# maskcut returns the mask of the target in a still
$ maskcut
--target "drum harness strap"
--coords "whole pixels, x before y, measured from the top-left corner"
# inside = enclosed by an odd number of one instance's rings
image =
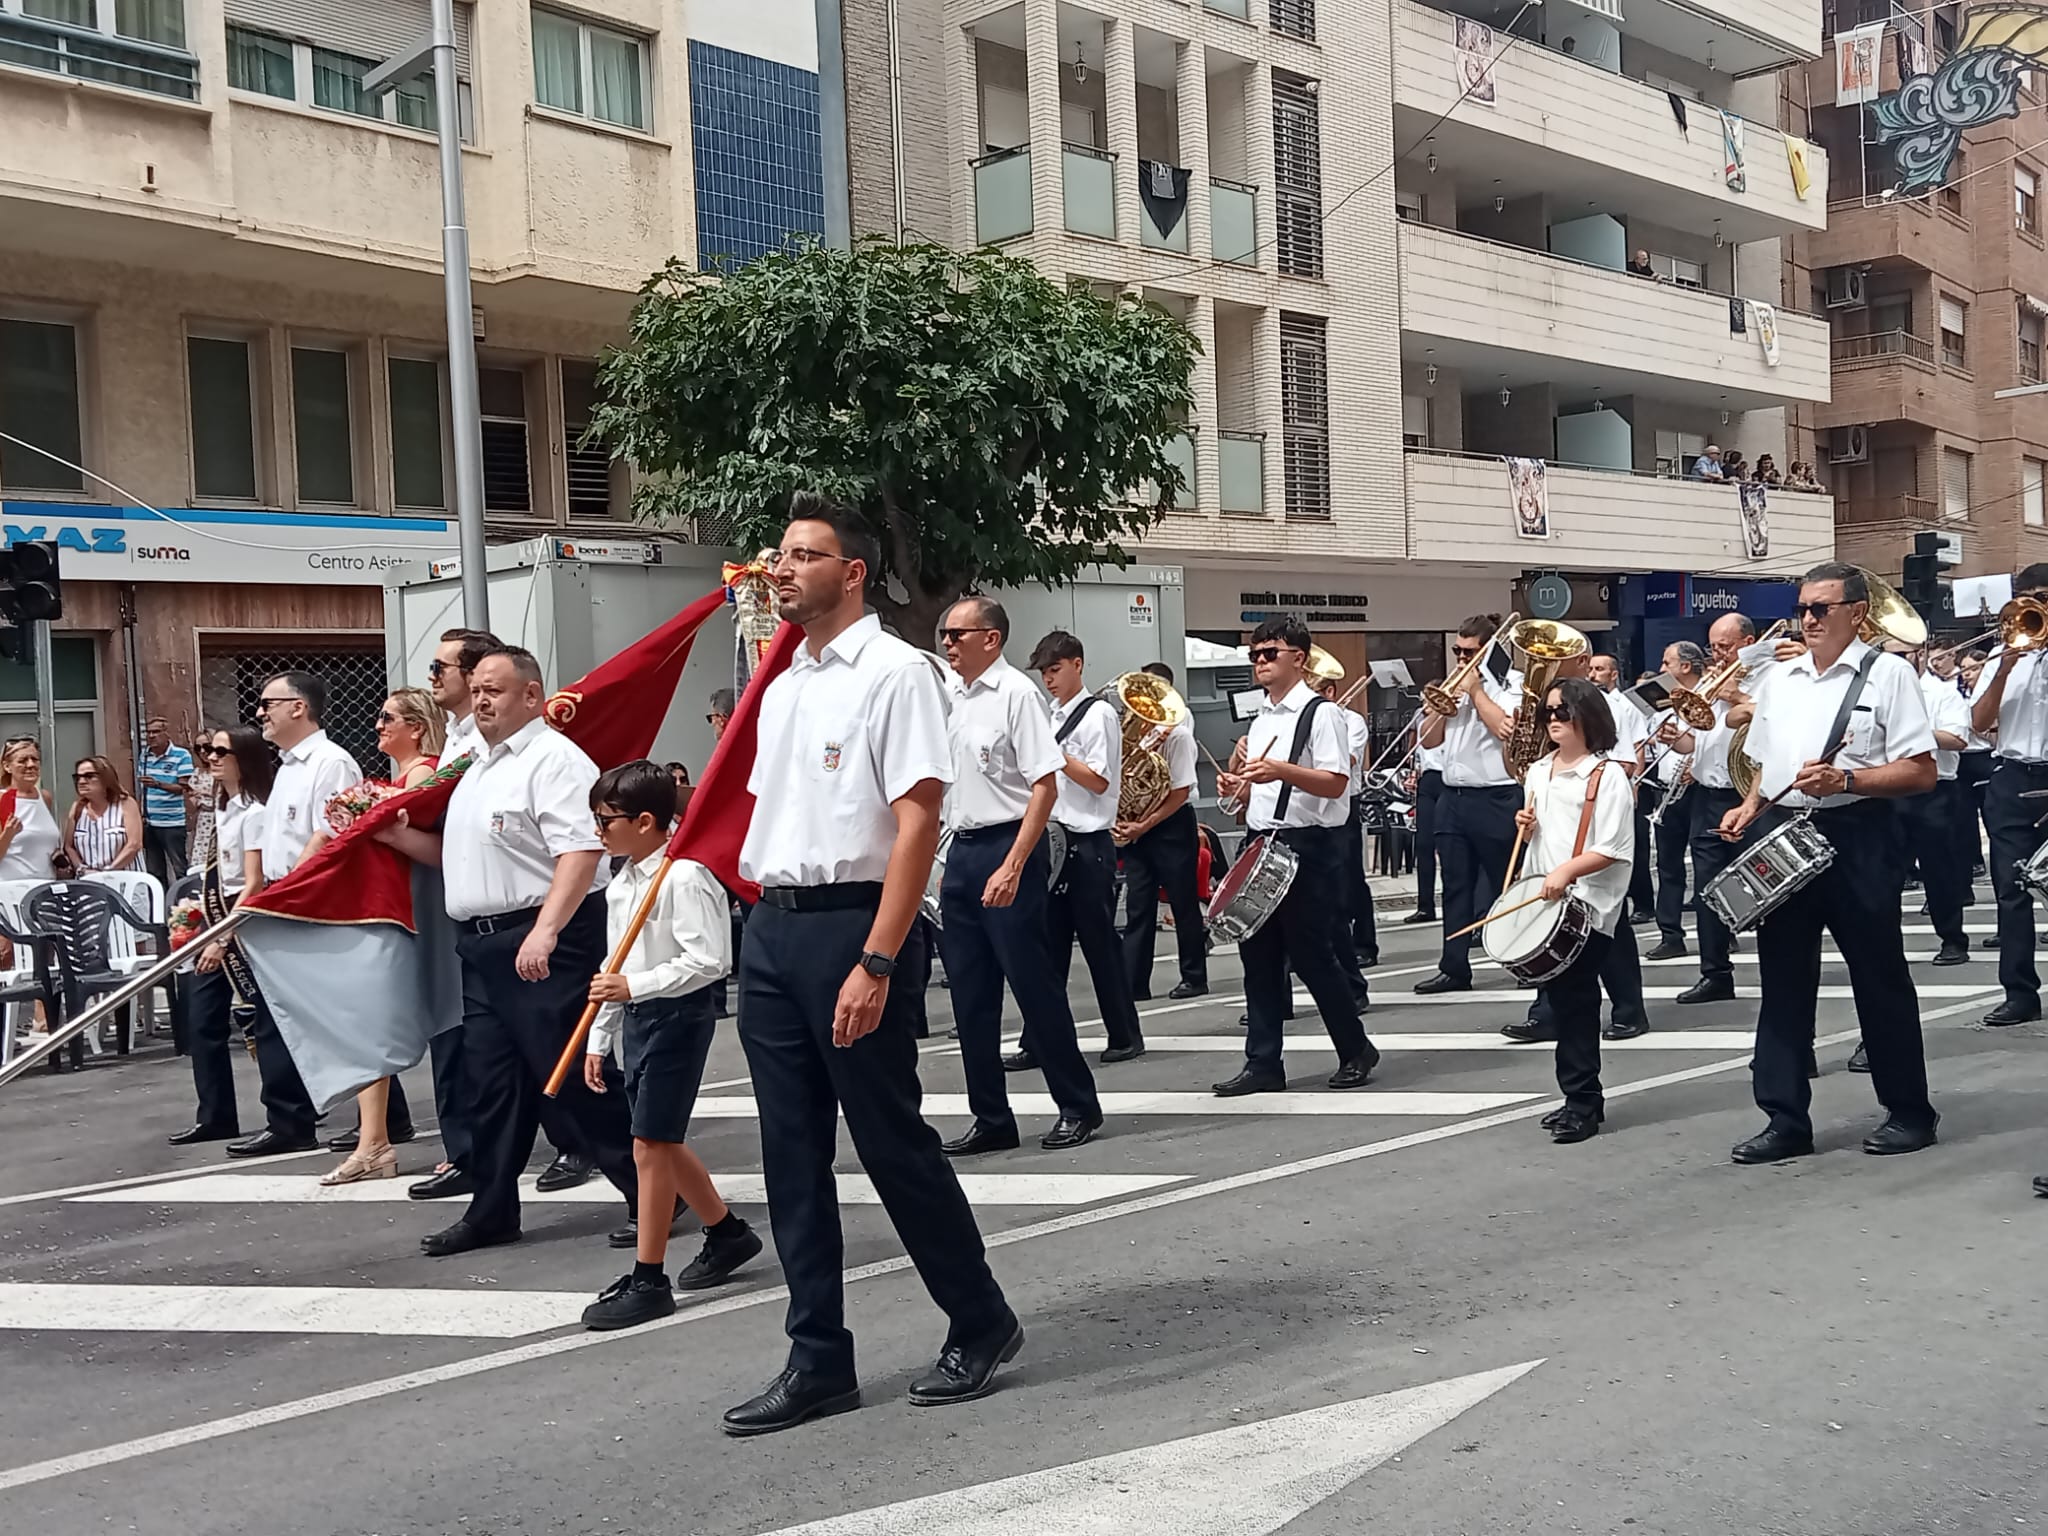
[[[1296,765],[1309,740],[1314,714],[1318,707],[1331,702],[1320,695],[1311,697],[1300,713],[1287,762]],[[1276,821],[1283,824],[1294,785],[1283,783],[1276,801],[1274,815]]]
[[[1609,760],[1603,757],[1595,766],[1588,778],[1584,801],[1571,857],[1575,860],[1584,853],[1595,811],[1598,785]]]
[[[1873,669],[1882,652],[1872,647],[1867,653],[1849,684],[1826,738],[1828,744],[1820,757],[1822,762],[1831,762],[1846,745],[1848,726]]]
[[[1079,724],[1092,705],[1106,702],[1095,695],[1091,694],[1078,701],[1056,732],[1054,737],[1056,745],[1063,745]]]

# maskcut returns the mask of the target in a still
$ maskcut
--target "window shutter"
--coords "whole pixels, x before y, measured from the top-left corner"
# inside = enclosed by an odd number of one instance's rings
[[[2025,524],[2032,526],[2042,526],[2048,522],[2048,513],[2044,513],[2044,463],[2040,460],[2029,458],[2023,460],[2023,512]]]
[[[431,31],[430,0],[224,0],[227,23],[379,61],[400,53]],[[458,75],[472,79],[472,6],[458,3],[454,8]]]
[[[1970,507],[1970,481],[1971,455],[1954,449],[1945,449],[1943,463],[1943,510],[1946,518],[1958,520],[1968,519]]]
[[[1940,324],[1942,330],[1962,334],[1964,329],[1965,306],[1959,301],[1944,295],[1940,300]]]

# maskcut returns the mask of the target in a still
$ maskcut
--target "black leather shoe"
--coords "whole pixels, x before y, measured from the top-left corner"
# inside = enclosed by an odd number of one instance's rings
[[[1212,1092],[1219,1097],[1236,1097],[1265,1092],[1284,1092],[1288,1086],[1282,1074],[1259,1071],[1247,1066],[1231,1078],[1212,1084]]]
[[[1734,1163],[1748,1165],[1773,1163],[1804,1155],[1811,1155],[1814,1149],[1810,1135],[1802,1137],[1788,1131],[1769,1129],[1738,1144],[1730,1151]]]
[[[1934,966],[1953,966],[1967,963],[1969,959],[1969,947],[1966,939],[1961,941],[1944,941],[1932,962]]]
[[[723,1238],[715,1238],[707,1228],[703,1246],[696,1258],[675,1276],[675,1289],[688,1291],[704,1289],[720,1284],[763,1251],[762,1237],[749,1225],[741,1221],[736,1232]]]
[[[1847,1071],[1868,1074],[1870,1070],[1866,1046],[1860,1041],[1847,1063]]]
[[[1014,1124],[1005,1129],[998,1130],[975,1123],[962,1135],[954,1140],[942,1143],[941,1150],[948,1157],[962,1157],[1018,1148],[1020,1144],[1019,1134]]]
[[[1560,1113],[1554,1124],[1550,1125],[1551,1137],[1554,1144],[1569,1144],[1585,1141],[1597,1134],[1600,1128],[1600,1120],[1576,1110],[1565,1110]]]
[[[1362,954],[1358,956],[1358,962],[1361,970],[1369,970],[1377,967],[1381,961],[1377,952],[1369,955]]]
[[[360,1142],[360,1126],[357,1126],[327,1140],[326,1145],[329,1150],[344,1152],[352,1152],[358,1149]]]
[[[415,1200],[430,1200],[474,1195],[475,1189],[474,1182],[467,1173],[457,1167],[451,1166],[409,1186],[408,1197]]]
[[[1184,981],[1175,985],[1168,993],[1169,999],[1177,1001],[1208,995],[1209,989],[1205,982],[1200,984]]]
[[[1526,1019],[1503,1026],[1500,1032],[1502,1036],[1516,1043],[1538,1043],[1555,1041],[1557,1037],[1554,1026],[1542,1026]]]
[[[1866,1154],[1875,1156],[1898,1155],[1917,1152],[1937,1143],[1938,1116],[1924,1126],[1909,1124],[1894,1116],[1888,1118],[1879,1128],[1863,1140],[1862,1149]]]
[[[1115,1064],[1141,1058],[1146,1054],[1146,1046],[1141,1038],[1129,1044],[1121,1046],[1111,1046],[1101,1053],[1099,1061],[1104,1064]]]
[[[1362,1087],[1368,1084],[1372,1073],[1380,1061],[1380,1054],[1376,1048],[1369,1046],[1363,1054],[1343,1063],[1327,1080],[1326,1086],[1334,1090],[1346,1090]]]
[[[1632,927],[1641,927],[1654,925],[1656,919],[1653,911],[1647,908],[1632,908],[1627,919]]]
[[[578,1154],[564,1152],[558,1155],[542,1173],[536,1183],[536,1192],[545,1193],[561,1191],[577,1187],[588,1181],[593,1171],[593,1165],[588,1159]]]
[[[1433,995],[1454,992],[1470,991],[1473,985],[1469,979],[1459,980],[1443,973],[1439,972],[1414,985],[1413,992],[1419,995]]]
[[[1601,1032],[1601,1039],[1611,1042],[1622,1041],[1640,1037],[1650,1032],[1646,1023],[1624,1024],[1617,1022],[1609,1022]]]
[[[1002,1058],[1002,1068],[1007,1073],[1028,1071],[1036,1069],[1038,1065],[1036,1058],[1026,1050],[1021,1049]]]
[[[1440,922],[1438,914],[1433,911],[1417,911],[1401,919],[1401,925],[1407,926],[1411,925],[1436,924]]]
[[[787,1368],[763,1392],[724,1413],[720,1428],[729,1436],[746,1437],[791,1429],[811,1419],[854,1411],[862,1405],[859,1385],[853,1378],[821,1378]]]
[[[1997,1005],[1983,1016],[1981,1021],[1984,1025],[1996,1027],[2014,1025],[2038,1020],[2043,1016],[2039,1002],[2023,1003],[2008,999]]]
[[[1546,1130],[1553,1129],[1563,1122],[1566,1118],[1576,1115],[1582,1118],[1587,1118],[1583,1112],[1561,1106],[1541,1118],[1539,1124]],[[1595,1123],[1604,1124],[1604,1110],[1594,1112],[1590,1117]]]
[[[1646,961],[1659,961],[1684,957],[1688,952],[1686,945],[1682,939],[1675,940],[1666,938],[1644,954],[1641,958]]]
[[[233,1142],[225,1149],[228,1156],[236,1158],[251,1158],[317,1150],[321,1147],[317,1137],[309,1133],[302,1137],[290,1137],[267,1129],[241,1141]]]
[[[1734,1000],[1736,994],[1733,977],[1716,976],[1701,978],[1679,993],[1675,1000],[1679,1004],[1694,1004]]]
[[[673,1288],[665,1275],[654,1279],[639,1280],[630,1272],[604,1290],[582,1314],[582,1323],[590,1331],[608,1331],[632,1327],[673,1315],[677,1309]]]
[[[473,1226],[465,1219],[421,1239],[421,1252],[432,1257],[447,1257],[482,1248],[512,1244],[520,1241],[521,1233],[517,1227],[501,1233],[487,1233]]]
[[[238,1128],[220,1128],[198,1123],[185,1130],[168,1136],[166,1141],[172,1145],[184,1145],[239,1138],[241,1134]]]
[[[908,1393],[911,1404],[922,1406],[941,1406],[975,1400],[992,1392],[997,1369],[1017,1355],[1024,1343],[1024,1331],[1013,1315],[1000,1327],[979,1340],[966,1344],[949,1344],[940,1355],[932,1370],[913,1382]]]
[[[1044,1150],[1064,1150],[1078,1147],[1092,1140],[1103,1124],[1103,1116],[1098,1112],[1090,1116],[1062,1113],[1052,1128],[1041,1138],[1040,1145]]]
[[[1996,950],[2000,948],[2001,941],[1999,935],[1994,932],[1979,938],[1979,948],[1986,950]]]

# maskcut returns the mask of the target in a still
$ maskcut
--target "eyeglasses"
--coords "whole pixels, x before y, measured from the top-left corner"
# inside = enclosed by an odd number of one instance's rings
[[[638,818],[634,815],[623,813],[605,813],[599,812],[594,814],[594,821],[601,833],[613,822],[623,820],[634,820]]]
[[[943,628],[938,632],[940,640],[946,644],[959,644],[966,635],[997,632],[990,627],[960,627],[958,628]]]
[[[852,563],[852,557],[826,552],[803,546],[797,546],[767,552],[763,560],[770,571],[779,570],[785,563],[795,567],[804,567],[820,560],[834,560],[843,563]]]
[[[375,718],[375,723],[380,726],[386,726],[400,723],[401,717],[388,711],[380,711]]]
[[[274,707],[300,701],[294,696],[282,696],[280,697],[260,697],[256,703],[256,711],[260,714],[265,713]]]
[[[215,759],[224,758],[232,755],[232,749],[218,746],[204,746],[199,749],[201,755]]]

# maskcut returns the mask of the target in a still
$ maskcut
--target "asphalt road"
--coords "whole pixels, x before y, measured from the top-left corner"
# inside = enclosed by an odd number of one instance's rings
[[[916,1410],[902,1396],[944,1333],[877,1206],[848,1203],[849,1307],[867,1392],[863,1411],[755,1442],[725,1440],[716,1417],[779,1369],[781,1301],[773,1259],[652,1330],[590,1336],[573,1316],[626,1262],[601,1242],[620,1210],[603,1196],[529,1205],[521,1245],[430,1262],[416,1241],[455,1212],[386,1198],[317,1198],[305,1187],[331,1153],[229,1169],[215,1148],[167,1148],[192,1109],[186,1066],[159,1051],[81,1074],[23,1079],[0,1101],[0,1531],[239,1533],[863,1532],[1219,1536],[1356,1532],[1903,1533],[2021,1531],[2048,1521],[2041,1451],[2048,1410],[2038,1339],[2048,1268],[2031,1174],[2048,1170],[2048,1039],[2039,1025],[1987,1031],[1973,1022],[1997,994],[1989,956],[1939,972],[1917,963],[1942,1145],[1905,1160],[1863,1157],[1856,1141],[1878,1119],[1866,1079],[1843,1071],[1855,1025],[1841,993],[1821,1004],[1820,1155],[1778,1168],[1736,1169],[1726,1149],[1758,1126],[1745,1071],[1754,1000],[1679,1009],[1666,999],[1695,975],[1691,960],[1646,967],[1656,1034],[1608,1053],[1609,1125],[1589,1144],[1553,1148],[1534,1122],[1554,1104],[1548,1049],[1491,1042],[1526,1000],[1493,971],[1470,996],[1415,1000],[1438,930],[1387,926],[1370,1027],[1388,1053],[1373,1087],[1341,1097],[1319,1087],[1333,1060],[1304,1007],[1286,1096],[1221,1106],[1199,1094],[1235,1064],[1235,956],[1217,956],[1215,994],[1197,1005],[1148,1004],[1149,1056],[1098,1073],[1113,1108],[1104,1138],[1071,1154],[1025,1150],[975,1161],[972,1194],[1029,1341],[995,1396],[954,1410]],[[760,1160],[739,1050],[728,1031],[714,1052],[698,1150],[741,1191]],[[936,1039],[924,1064],[935,1106],[962,1089],[957,1059]],[[408,1174],[432,1165],[425,1138],[402,1151]],[[1909,917],[1908,951],[1930,956],[1935,939]],[[1077,1013],[1095,1015],[1077,966]]]

